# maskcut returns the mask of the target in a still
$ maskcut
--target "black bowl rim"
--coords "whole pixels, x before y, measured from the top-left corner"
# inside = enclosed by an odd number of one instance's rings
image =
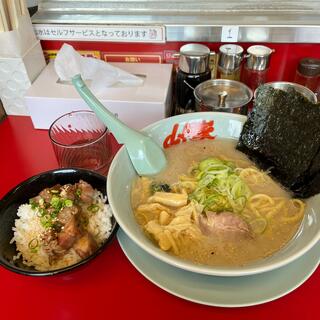
[[[93,259],[101,253],[105,248],[114,238],[119,226],[113,215],[112,216],[112,226],[109,237],[105,241],[95,252],[88,257],[79,261],[75,264],[66,267],[48,271],[27,270],[17,267],[5,262],[0,260],[0,265],[9,270],[22,275],[35,276],[50,276],[59,274],[67,272],[72,270],[85,264]],[[80,168],[69,167],[71,168],[61,168],[49,170],[32,176],[24,180],[7,192],[0,201],[0,215],[4,209],[5,210],[7,206],[10,202],[11,197],[19,190],[23,188],[31,182],[40,178],[47,175],[56,174],[60,173],[65,174],[75,172],[82,174],[88,174],[96,178],[104,181],[106,186],[106,177],[91,170]],[[106,194],[107,197],[107,191]]]

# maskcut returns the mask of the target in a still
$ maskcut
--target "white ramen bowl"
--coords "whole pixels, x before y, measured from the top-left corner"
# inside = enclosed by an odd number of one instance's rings
[[[320,240],[320,194],[308,199],[304,218],[298,231],[290,242],[283,248],[269,257],[248,264],[240,267],[217,267],[197,264],[169,254],[163,251],[147,238],[142,229],[136,221],[131,207],[130,196],[132,183],[137,176],[126,151],[123,146],[114,159],[110,167],[107,182],[108,197],[114,216],[121,227],[131,240],[151,255],[169,264],[182,269],[198,273],[217,276],[242,276],[260,273],[272,270],[288,264],[301,256]],[[182,133],[187,141],[199,133],[199,128],[206,126],[207,132],[210,136],[214,136],[224,138],[238,139],[241,132],[243,124],[247,117],[235,114],[214,112],[202,112],[180,115],[161,120],[145,128],[143,131],[150,135],[160,146],[177,143],[182,143]]]

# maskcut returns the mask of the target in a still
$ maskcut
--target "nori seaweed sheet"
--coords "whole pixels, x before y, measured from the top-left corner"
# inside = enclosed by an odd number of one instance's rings
[[[288,90],[287,92],[267,86],[260,87],[254,103],[254,107],[243,127],[237,147],[237,149],[248,155],[261,169],[270,171],[271,175],[285,187],[293,192],[295,196],[303,198],[309,197],[320,192],[320,104],[314,104],[308,101],[304,96],[292,89]]]

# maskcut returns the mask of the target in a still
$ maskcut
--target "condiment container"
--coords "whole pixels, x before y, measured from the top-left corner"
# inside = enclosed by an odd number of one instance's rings
[[[269,67],[271,54],[275,51],[263,45],[254,45],[247,48],[246,62],[245,62],[241,77],[241,81],[248,85],[253,91],[262,84],[267,83],[267,75]]]
[[[238,81],[226,79],[216,79],[212,80],[208,80],[200,84],[196,87],[194,91],[194,95],[196,100],[196,111],[213,111],[228,112],[242,114],[247,114],[247,106],[251,100],[253,96],[253,91],[249,87],[242,83]]]
[[[179,53],[174,56],[179,57],[179,65],[176,77],[175,102],[175,114],[191,112],[195,112],[195,99],[193,93],[193,89],[199,84],[211,78],[211,71],[209,67],[210,55],[215,53],[211,53],[209,48],[200,44],[192,44],[194,43],[182,46]]]
[[[218,67],[218,71],[217,78],[235,80],[240,80],[241,67],[241,63],[243,59],[243,49],[241,46],[233,44],[227,44],[220,46],[219,51]]]
[[[310,102],[315,103],[317,102],[317,97],[314,92],[313,92],[308,88],[299,84],[290,82],[280,81],[277,81],[273,82],[269,82],[264,84],[265,86],[269,86],[275,89],[279,89],[284,91],[288,91],[289,87],[294,89],[298,92],[306,97]],[[259,86],[254,92],[254,97],[256,97],[259,90]]]
[[[297,68],[294,80],[294,82],[302,85],[309,88],[311,91],[315,92],[319,92],[320,90],[320,59],[309,58],[305,58],[300,60]]]

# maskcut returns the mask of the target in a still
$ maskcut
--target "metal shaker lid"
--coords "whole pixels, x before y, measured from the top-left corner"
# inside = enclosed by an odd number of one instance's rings
[[[212,80],[208,80],[203,82],[196,87],[194,91],[194,95],[198,103],[200,103],[208,107],[213,110],[221,109],[231,109],[241,107],[247,104],[253,98],[253,93],[251,89],[243,83],[237,81],[225,79],[216,79]]]
[[[226,44],[219,47],[219,56],[218,65],[219,67],[224,69],[225,70],[235,70],[239,68],[241,64],[242,58],[243,49],[241,46],[233,44]]]
[[[208,70],[209,66],[210,49],[207,46],[199,44],[192,44],[194,43],[185,45],[180,48],[179,61],[179,67],[183,72],[191,74],[197,74],[206,72]]]
[[[268,68],[269,66],[271,53],[275,51],[274,50],[262,45],[252,45],[254,46],[250,46],[247,50],[248,56],[247,54],[246,67],[249,69],[258,71],[262,71]]]

